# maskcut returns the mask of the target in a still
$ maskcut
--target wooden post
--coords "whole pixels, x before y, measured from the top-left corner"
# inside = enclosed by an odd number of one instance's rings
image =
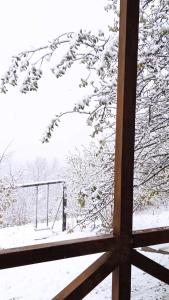
[[[120,265],[113,273],[113,300],[130,300],[131,278],[130,244],[132,229],[133,197],[133,180],[134,158],[134,146],[135,124],[136,89],[137,67],[138,32],[139,14],[139,0],[120,0],[120,21],[119,44],[118,82],[117,97],[116,137],[115,162],[115,177],[114,200],[114,222],[113,227],[115,236],[120,237],[122,242],[122,248],[127,247],[126,255],[128,255],[128,261]],[[128,247],[126,243],[128,240]]]

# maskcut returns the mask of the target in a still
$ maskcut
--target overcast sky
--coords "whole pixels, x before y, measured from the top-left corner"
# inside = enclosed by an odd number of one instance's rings
[[[74,147],[88,143],[90,130],[85,124],[85,120],[78,116],[64,118],[60,128],[55,130],[55,133],[50,143],[45,145],[40,142],[42,136],[48,123],[55,114],[70,108],[81,96],[81,91],[78,90],[78,77],[77,75],[57,81],[50,73],[42,80],[38,93],[30,93],[26,95],[22,95],[17,88],[13,88],[5,95],[0,94],[0,152],[5,148],[8,143],[11,143],[9,149],[13,154],[16,159],[24,160],[31,159],[38,156],[49,157],[54,157],[62,161],[69,150],[73,151]],[[49,0],[3,0],[0,5],[1,50],[0,61],[0,77],[5,71],[9,64],[11,56],[23,50],[43,44],[57,36],[59,34],[71,30],[75,31],[81,28],[94,29],[105,28],[110,22],[110,17],[104,10],[105,0],[67,0],[63,1]]]

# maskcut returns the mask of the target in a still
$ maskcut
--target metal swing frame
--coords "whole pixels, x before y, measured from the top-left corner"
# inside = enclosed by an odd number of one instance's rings
[[[50,185],[62,184],[63,188],[62,198],[60,202],[59,206],[56,213],[54,217],[54,220],[51,229],[53,229],[56,221],[57,217],[61,204],[62,204],[62,231],[65,231],[66,229],[67,224],[66,215],[67,197],[67,191],[66,184],[64,180],[53,180],[51,181],[36,182],[25,184],[20,184],[15,187],[18,188],[35,188],[36,193],[35,206],[35,227],[37,230],[38,226],[38,203],[39,187],[45,186],[47,187],[46,204],[46,228],[44,229],[49,229],[49,189]]]

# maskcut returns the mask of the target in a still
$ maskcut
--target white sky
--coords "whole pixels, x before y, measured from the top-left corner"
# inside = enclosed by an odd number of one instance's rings
[[[49,157],[55,157],[62,161],[69,150],[72,150],[82,144],[87,144],[89,140],[88,136],[90,131],[85,122],[80,116],[65,117],[59,129],[56,129],[53,137],[50,143],[45,145],[41,144],[40,140],[50,120],[55,114],[70,108],[80,97],[81,93],[78,88],[78,75],[74,73],[74,78],[71,76],[61,80],[56,80],[52,74],[44,78],[37,93],[30,93],[26,95],[22,95],[17,88],[11,88],[9,92],[5,95],[0,94],[0,152],[11,142],[9,151],[13,153],[15,159],[25,160],[34,158],[38,156]],[[61,33],[71,30],[75,31],[81,28],[94,29],[103,28],[110,24],[111,18],[104,10],[105,0],[67,0],[63,1],[49,0],[5,0],[0,2],[0,25],[1,41],[0,64],[0,76],[5,72],[10,62],[10,57],[19,52],[45,43]]]

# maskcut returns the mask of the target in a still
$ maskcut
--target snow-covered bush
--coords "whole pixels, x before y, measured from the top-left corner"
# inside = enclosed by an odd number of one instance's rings
[[[99,148],[92,142],[89,148],[83,147],[80,152],[80,149],[70,155],[67,159],[66,179],[68,194],[68,215],[76,218],[78,224],[84,226],[87,224],[91,224],[93,227],[97,226],[101,226],[105,228],[110,228],[112,221],[112,194],[113,180],[112,176],[113,166],[111,161],[109,161],[110,157],[108,149],[103,151],[99,151]]]
[[[6,178],[1,178],[0,181],[0,225],[2,225],[4,221],[4,216],[6,212],[15,200],[14,190],[14,186],[12,186]]]

